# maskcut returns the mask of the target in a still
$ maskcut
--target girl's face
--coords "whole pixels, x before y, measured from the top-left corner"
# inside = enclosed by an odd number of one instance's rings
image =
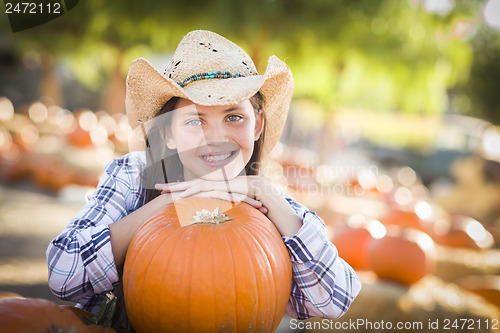
[[[202,106],[185,99],[180,99],[172,116],[170,131],[166,132],[166,144],[169,149],[177,149],[181,161],[184,167],[184,177],[185,181],[197,178],[208,180],[220,180],[231,179],[239,175],[249,161],[252,155],[255,141],[259,139],[263,126],[263,113],[256,114],[249,100],[234,105],[224,106]]]

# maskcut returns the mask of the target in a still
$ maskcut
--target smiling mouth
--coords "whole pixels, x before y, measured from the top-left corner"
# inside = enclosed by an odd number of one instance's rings
[[[229,158],[235,154],[236,152],[237,151],[233,151],[225,154],[215,155],[209,154],[211,155],[202,155],[201,157],[206,161],[211,163],[214,162],[218,162],[223,161]]]

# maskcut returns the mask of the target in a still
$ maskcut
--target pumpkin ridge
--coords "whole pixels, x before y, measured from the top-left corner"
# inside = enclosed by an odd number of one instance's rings
[[[247,277],[252,277],[252,284],[253,288],[252,293],[256,298],[257,305],[259,300],[258,286],[254,264],[253,264],[252,260],[248,260],[248,253],[251,253],[250,248],[251,244],[244,238],[239,230],[243,230],[248,236],[249,233],[245,227],[244,229],[244,223],[238,223],[238,228],[233,229],[229,230],[233,235],[232,239],[238,239],[241,241],[232,243],[230,248],[234,250],[237,245],[240,249],[237,253],[244,253],[246,258],[245,260],[247,264]],[[256,315],[253,319],[254,320],[252,324],[256,325],[257,317]],[[236,289],[237,287],[238,281],[236,281]],[[258,328],[256,326],[252,328],[254,329]],[[246,330],[243,331],[248,331],[248,326]],[[239,303],[237,301],[236,305]],[[247,221],[244,222],[248,223]],[[235,259],[238,260],[238,258]],[[235,331],[238,332],[238,330]]]
[[[270,255],[273,251],[269,245],[271,244],[269,241],[268,232],[271,230],[268,230],[267,226],[264,226],[256,220],[256,223],[251,223],[249,222],[241,225],[241,228],[244,229],[248,237],[253,238],[266,259],[268,265],[271,269],[271,276],[275,277],[277,272],[273,267],[279,265],[277,261],[270,259]],[[275,300],[273,309],[280,305],[277,302],[279,293],[276,287],[276,281],[273,279],[271,284],[268,284],[272,290],[271,294],[275,295]],[[275,314],[272,325],[275,331],[282,318],[276,318]],[[269,226],[275,228],[274,224]],[[261,236],[261,239],[256,236]],[[258,232],[258,235],[254,234]],[[253,228],[254,232],[251,231]],[[252,220],[254,219],[252,216]],[[273,223],[269,221],[269,223]]]
[[[215,284],[214,282],[216,277],[215,270],[216,269],[212,269],[211,272],[211,286],[210,290],[212,291],[211,296],[211,304],[215,304]],[[210,238],[209,236],[211,242],[214,242],[214,238],[216,233],[215,230],[217,230],[217,232],[220,232],[220,229],[210,228],[211,229],[210,236]],[[212,259],[217,257],[213,255],[214,253],[214,247],[212,247],[212,255],[210,256],[211,260],[212,266],[214,266],[214,262],[216,262],[216,261]],[[217,317],[211,316],[212,317],[214,328],[216,325],[217,321]],[[216,314],[216,311],[214,311],[214,314]]]
[[[147,272],[151,264],[151,259],[149,260],[144,260],[147,264],[143,271],[144,271],[144,276],[142,279],[141,288],[131,288],[135,290],[133,291],[134,295],[138,295],[140,293],[142,298],[144,291],[144,286],[147,276]],[[156,228],[155,223],[154,225],[155,220],[148,220],[141,226],[141,230],[142,229],[150,231],[153,235]],[[144,248],[144,244],[151,240],[149,238],[149,233],[143,237],[141,237],[137,240],[140,242],[137,246],[142,249]],[[155,252],[152,251],[150,258],[152,258],[157,251],[159,247],[157,247]],[[142,314],[144,310],[142,306],[137,311]],[[134,259],[133,266],[137,271],[137,264]],[[128,302],[128,307],[133,302]],[[140,320],[142,320],[143,316],[139,316]],[[168,238],[169,235],[166,235],[163,237]],[[132,283],[128,286],[132,287]],[[137,250],[133,252],[138,252]],[[128,253],[129,249],[127,252]],[[135,274],[134,275],[135,278]]]
[[[261,229],[259,228],[253,228],[259,226],[260,228],[260,224],[248,224],[243,226],[242,226],[246,231],[247,232],[249,237],[250,237],[257,241],[255,242],[259,248],[260,251],[264,254],[264,258],[266,258],[267,264],[270,268],[272,273],[271,272],[271,276],[274,276],[275,271],[272,264],[270,260],[269,261],[268,252],[269,248],[265,247],[262,243],[265,243],[256,237],[252,232],[248,230],[249,228],[254,229]],[[266,286],[271,287],[268,289],[272,289],[270,293],[271,294],[275,297],[276,293],[275,282],[273,279],[272,283],[267,283]],[[276,318],[273,318],[272,326],[270,327],[274,327]],[[275,309],[277,305],[274,301],[273,308]],[[262,233],[263,236],[266,233]],[[267,237],[265,237],[265,240],[267,240]]]
[[[190,255],[189,259],[186,259],[187,264],[185,265],[184,269],[188,268],[191,272],[192,268],[193,259],[193,253],[195,253],[197,243],[196,240],[199,239],[200,232],[201,228],[191,228],[196,231],[196,236],[195,238],[192,234],[190,237],[192,237],[191,245],[189,249],[190,251]],[[191,332],[191,319],[190,319],[192,315],[191,310],[191,302],[192,288],[193,284],[191,283],[193,275],[194,274],[187,274],[189,277],[189,281],[188,286],[189,286],[187,298],[187,314],[188,318],[187,323],[187,332]],[[171,252],[175,253],[175,251]]]
[[[151,218],[145,221],[140,227],[135,234],[130,244],[136,244],[138,243],[142,245],[145,240],[149,240],[150,236],[155,233],[156,229],[154,222],[156,219],[155,217],[151,217]],[[129,251],[135,255],[131,256],[128,255],[129,252],[127,248],[127,253],[128,261],[132,267],[135,265],[135,261],[138,255],[138,251]],[[166,208],[161,208],[161,213],[163,214]],[[144,229],[144,233],[138,231]]]
[[[216,224],[207,224],[203,225],[199,225],[195,227],[198,233],[195,239],[192,240],[192,250],[193,254],[192,259],[188,261],[191,279],[189,284],[188,305],[188,321],[189,328],[187,332],[196,332],[201,331],[205,332],[212,331],[217,331],[216,326],[218,322],[217,313],[216,294],[219,290],[215,288],[215,281],[218,275],[222,276],[220,270],[217,269],[218,265],[217,257],[219,257],[221,251],[214,252],[215,246],[209,246],[216,243],[214,237],[222,232],[221,228]],[[198,304],[204,304],[201,310],[204,314],[203,329],[200,331],[199,323],[200,308]],[[194,255],[203,251],[206,255],[200,256]],[[203,291],[200,293],[199,285],[204,285]]]
[[[175,249],[180,245],[182,244],[182,240],[185,239],[185,229],[178,229],[173,231],[170,238],[169,236],[158,248],[158,250],[162,249],[164,245],[165,245],[167,241],[171,240],[172,237],[177,237],[175,244],[176,245],[168,245],[172,250],[169,254],[168,258],[165,258],[165,262],[169,263],[176,253]],[[161,273],[162,279],[164,279],[165,277],[165,269],[169,267],[168,263],[167,265],[164,265],[164,269]],[[165,288],[164,290],[163,288],[163,293],[160,294],[160,297],[163,297],[163,294],[166,293],[171,292]],[[162,321],[161,323],[161,327],[164,327],[164,323]],[[154,256],[151,261],[152,262],[154,262]],[[142,318],[145,319],[145,317],[143,314]],[[162,254],[165,251],[161,251]],[[169,319],[167,318],[163,318],[167,320]],[[164,299],[169,299],[167,298],[161,298]],[[189,296],[188,298],[188,303],[189,301]],[[168,275],[166,278],[168,279]]]
[[[124,277],[129,275],[128,271],[130,266],[135,267],[136,259],[138,256],[139,251],[131,251],[138,247],[137,242],[142,242],[142,241],[146,235],[139,234],[135,233],[128,247],[123,268],[123,275]],[[126,295],[133,292],[131,284],[126,285],[128,286],[124,286],[124,295]],[[126,310],[128,314],[131,304],[130,304],[126,301]],[[140,230],[145,227],[145,224],[150,220],[148,220],[142,224],[138,230]],[[152,233],[152,228],[150,228],[148,233]],[[135,275],[133,278],[135,279]]]
[[[258,235],[255,234],[259,231],[264,240],[258,243],[264,247],[267,259],[272,265],[268,266],[272,269],[274,279],[273,280],[276,299],[275,300],[275,305],[279,307],[278,300],[282,298],[280,296],[280,288],[277,287],[280,283],[278,276],[280,272],[284,272],[277,267],[288,267],[288,274],[291,280],[292,270],[289,252],[283,242],[281,235],[273,223],[268,219],[266,219],[266,223],[258,223],[246,224],[245,226],[255,231],[255,233],[250,232],[254,238]],[[276,311],[274,326],[274,330],[276,330],[282,318],[281,319]],[[280,246],[275,245],[272,240],[274,233],[281,241]],[[287,298],[291,291],[291,282],[286,292]],[[277,254],[282,251],[282,256]],[[256,215],[254,218],[259,219]]]
[[[222,235],[229,250],[228,253],[230,253],[232,263],[233,271],[233,280],[236,280],[236,268],[234,263],[235,261],[234,255],[232,251],[231,245],[227,237],[227,230],[223,230],[225,231],[220,234]],[[238,300],[237,283],[234,283],[234,294],[235,298],[234,303],[236,305],[238,302]],[[236,306],[235,305],[234,308],[234,319],[238,318],[238,311]],[[238,320],[235,320],[235,331],[238,332]],[[233,223],[237,223],[238,221],[233,220]]]
[[[289,272],[291,278],[291,266],[289,262],[280,262],[278,257],[273,255],[274,252],[281,251],[289,258],[289,254],[284,245],[281,242],[281,248],[273,247],[272,238],[271,236],[274,232],[281,240],[281,236],[272,222],[268,219],[264,221],[257,215],[261,213],[257,213],[246,217],[245,223],[239,225],[249,237],[254,239],[254,243],[258,246],[262,254],[264,254],[267,263],[271,270],[272,281],[272,285],[269,292],[275,297],[279,297],[279,290],[277,287],[277,276],[280,272],[275,269],[284,265],[290,267]],[[277,328],[282,318],[280,318],[277,311],[274,316],[272,326],[274,332]],[[276,298],[274,301],[274,308],[280,305],[277,301],[280,298]],[[291,292],[291,284],[290,284],[287,295]]]
[[[141,287],[139,290],[141,294],[141,297],[144,297],[144,285],[147,279],[147,273],[149,270],[153,261],[153,259],[160,249],[164,243],[172,238],[176,234],[174,229],[173,231],[163,236],[164,238],[156,241],[161,243],[156,248],[152,254],[149,261],[147,259],[147,266],[144,271],[144,276]],[[162,223],[157,221],[158,220],[154,218],[147,221],[148,226],[153,234],[159,227],[156,223]],[[139,313],[141,313],[139,320],[143,321],[142,325],[145,319],[144,312],[144,307],[141,306]],[[150,242],[150,237],[143,237],[144,243]],[[141,242],[140,244],[142,248],[144,248],[144,244]],[[148,244],[145,246],[151,247],[152,244]],[[135,261],[133,267],[135,267]]]
[[[268,234],[269,230],[268,230],[267,226],[263,226],[259,223],[249,223],[242,226],[247,232],[249,236],[257,240],[256,244],[257,243],[264,254],[268,264],[271,269],[272,273],[272,277],[276,277],[278,274],[275,269],[275,267],[279,267],[282,263],[279,263],[275,260],[271,260],[270,255],[276,260],[275,256],[272,256],[273,250],[270,245],[271,244],[270,239]],[[277,301],[279,298],[279,291],[276,287],[276,281],[274,278],[272,281],[272,293],[275,297],[274,308],[278,307]],[[276,330],[282,318],[277,318],[276,313],[272,323],[272,327]],[[262,242],[256,237],[255,232],[260,236],[262,236]],[[254,229],[255,233],[247,229]],[[271,227],[275,228],[273,223]]]

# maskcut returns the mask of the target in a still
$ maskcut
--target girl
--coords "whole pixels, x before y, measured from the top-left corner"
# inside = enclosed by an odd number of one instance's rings
[[[258,75],[252,60],[241,48],[223,37],[208,31],[193,31],[182,39],[166,71],[161,76],[144,58],[132,61],[127,80],[126,110],[130,125],[145,137],[146,151],[136,151],[109,162],[96,190],[85,206],[58,237],[51,242],[47,251],[49,271],[49,285],[53,293],[61,299],[76,302],[85,310],[95,313],[107,291],[112,291],[120,300],[120,324],[128,326],[123,299],[121,273],[128,245],[137,229],[161,207],[178,199],[193,196],[207,196],[238,202],[246,202],[262,212],[275,224],[290,254],[293,272],[292,290],[286,314],[302,320],[314,316],[338,318],[345,312],[360,290],[360,282],[352,268],[338,256],[335,246],[327,240],[325,224],[315,214],[275,187],[262,176],[262,163],[278,141],[284,126],[293,90],[293,78],[288,66],[274,56],[270,57],[265,75]]]

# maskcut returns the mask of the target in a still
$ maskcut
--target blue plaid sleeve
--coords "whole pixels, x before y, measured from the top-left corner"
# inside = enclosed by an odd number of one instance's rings
[[[105,170],[95,191],[86,204],[70,222],[63,232],[50,243],[46,253],[49,273],[48,279],[49,287],[56,297],[64,300],[84,303],[95,295],[112,290],[118,284],[119,276],[113,258],[108,225],[122,218],[136,209],[141,205],[141,193],[137,185],[139,169],[131,156],[126,155],[122,158],[113,160],[105,166]]]
[[[319,317],[338,318],[344,314],[361,289],[361,283],[353,269],[339,256],[336,247],[326,237],[326,227],[322,220],[314,213],[288,196],[284,195],[286,199],[304,223],[301,229],[292,237],[283,236],[283,240],[290,254],[292,265],[292,289],[286,313],[290,316],[301,320],[313,317]]]

